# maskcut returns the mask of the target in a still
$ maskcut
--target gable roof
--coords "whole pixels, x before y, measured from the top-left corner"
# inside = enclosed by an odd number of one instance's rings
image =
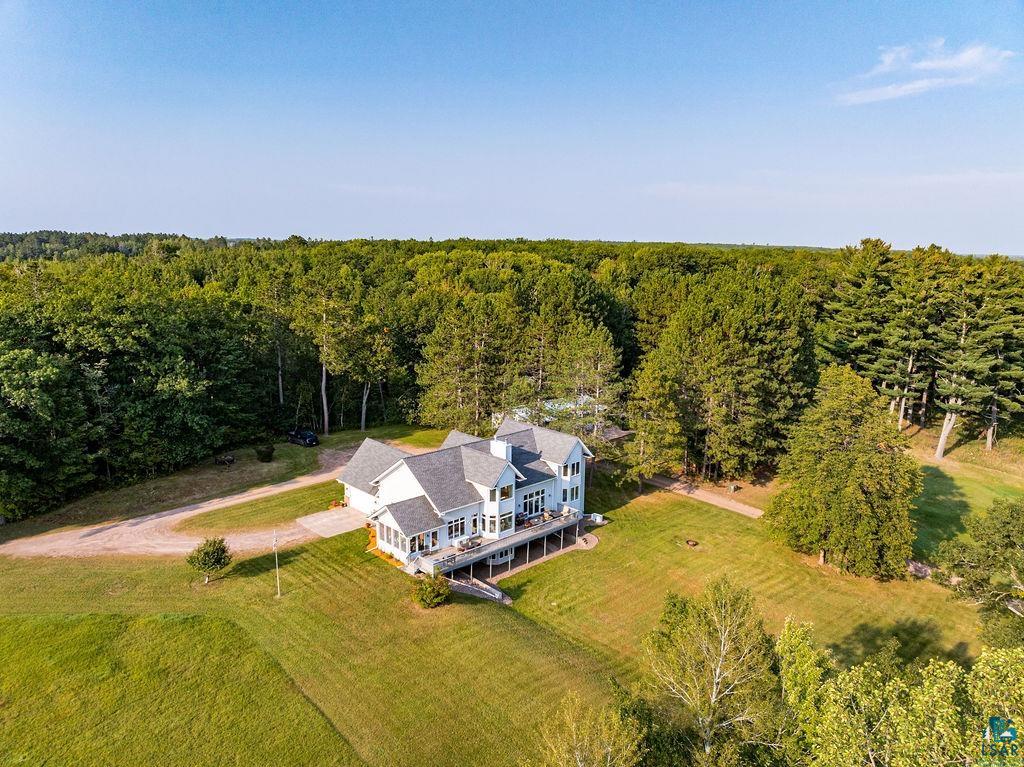
[[[441,514],[483,500],[479,491],[471,482],[490,488],[495,486],[509,462],[469,445],[459,445],[408,457],[402,460],[413,474],[428,499]]]
[[[418,496],[407,500],[391,503],[379,510],[374,516],[375,518],[386,512],[390,513],[401,533],[407,537],[413,536],[419,533],[435,529],[444,524],[444,520],[439,516],[425,496]]]
[[[472,443],[482,442],[481,438],[453,429],[449,432],[439,449],[445,449],[451,447],[465,445]]]
[[[506,417],[498,428],[495,437],[519,447],[536,453],[545,460],[557,464],[562,464],[567,460],[577,443],[581,444],[585,455],[592,455],[586,445],[576,436],[515,420]]]
[[[372,481],[387,469],[402,459],[406,458],[409,454],[397,448],[367,437],[362,443],[348,462],[341,470],[338,479],[345,484],[356,488],[372,495],[376,491]]]

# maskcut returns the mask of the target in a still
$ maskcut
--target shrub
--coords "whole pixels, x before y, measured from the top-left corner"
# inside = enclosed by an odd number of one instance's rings
[[[267,463],[272,461],[275,449],[273,444],[259,445],[255,449],[256,457],[259,462]]]
[[[450,601],[452,593],[451,587],[446,578],[442,576],[430,576],[419,580],[415,586],[413,595],[414,599],[420,606],[430,609],[440,606]]]
[[[204,583],[209,583],[210,575],[226,568],[232,562],[232,556],[223,537],[218,538],[207,538],[194,549],[187,557],[188,564],[196,570],[204,574]]]

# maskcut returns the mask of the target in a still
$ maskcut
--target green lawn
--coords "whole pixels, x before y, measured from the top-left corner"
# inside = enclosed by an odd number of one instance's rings
[[[359,765],[360,760],[322,714],[304,698],[277,663],[233,623],[217,618],[192,615],[165,614],[143,617],[107,615],[47,616],[0,616],[0,733],[0,763],[7,765],[134,765],[209,767],[232,765]]]
[[[249,502],[210,511],[184,520],[174,528],[178,531],[221,535],[233,531],[256,529],[267,529],[293,520],[298,517],[326,510],[332,501],[343,499],[343,487],[337,482],[332,480],[327,482],[310,486]]]
[[[389,424],[384,426],[372,427],[361,433],[358,429],[352,429],[336,432],[326,437],[321,437],[321,446],[331,448],[347,447],[359,444],[364,438],[369,437],[383,441],[392,441],[414,448],[437,448],[448,434],[448,430],[437,429],[401,424]]]
[[[569,688],[597,701],[608,695],[608,666],[583,648],[506,607],[467,598],[433,612],[416,607],[410,599],[411,579],[365,551],[366,533],[358,531],[281,553],[282,600],[275,600],[272,555],[241,561],[226,576],[207,587],[179,561],[112,558],[81,560],[0,560],[0,614],[65,613],[108,613],[131,616],[173,612],[195,613],[233,621],[283,669],[368,765],[410,767],[482,764],[513,767],[529,759],[536,744],[539,724]],[[91,730],[112,767],[147,764],[145,747],[134,740],[119,747],[101,731]],[[63,747],[37,731],[46,724],[17,708],[17,718],[28,740],[37,734],[56,764],[77,763]],[[281,763],[321,764],[302,750],[317,730],[306,724],[289,732],[294,749]],[[255,679],[229,677],[225,701],[243,701],[261,694]],[[199,705],[201,699],[171,676],[169,696],[183,712]],[[219,756],[251,764],[275,764],[273,759],[245,761],[235,742],[221,745],[210,739]],[[100,646],[88,666],[102,669],[117,662],[115,645]],[[185,713],[160,713],[139,726],[155,732],[178,721]],[[234,664],[237,654],[219,644],[211,674],[224,678],[224,664]],[[87,705],[70,712],[64,727],[89,729],[91,720]],[[45,664],[50,650],[19,639],[32,663]],[[207,664],[200,638],[198,648],[186,657],[199,674]],[[96,705],[110,716],[131,713],[98,698]],[[168,652],[160,642],[152,644],[154,663]],[[82,692],[86,703],[105,691]],[[77,683],[70,671],[65,683],[74,690]],[[50,673],[63,678],[58,665]]]
[[[501,586],[515,598],[514,609],[544,626],[597,651],[606,661],[628,674],[636,659],[640,638],[654,626],[666,592],[696,593],[709,578],[726,575],[753,589],[769,629],[776,632],[788,615],[815,623],[818,640],[835,648],[842,661],[855,661],[878,646],[887,636],[895,635],[905,643],[905,656],[965,656],[978,650],[976,612],[930,582],[881,582],[842,575],[767,539],[762,522],[662,491],[633,498],[601,478],[587,494],[588,509],[605,512],[611,522],[595,532],[601,541],[594,551],[570,554],[503,580]],[[697,539],[700,547],[689,549],[685,539]]]
[[[914,427],[907,431],[911,441],[911,452],[922,466],[924,490],[917,500],[912,514],[918,533],[914,548],[916,558],[931,560],[938,543],[963,532],[963,517],[972,512],[984,513],[998,497],[1024,497],[1024,437],[1013,435],[1003,438],[993,452],[985,451],[983,440],[969,439],[959,433],[943,462],[936,462],[933,456],[937,435],[934,429],[921,431]],[[729,494],[724,483],[706,488],[765,510],[778,489],[777,481],[766,478],[758,484],[741,479],[739,492]]]

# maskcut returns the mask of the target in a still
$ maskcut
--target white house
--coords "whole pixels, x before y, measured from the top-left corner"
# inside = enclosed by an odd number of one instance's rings
[[[448,572],[481,561],[489,565],[508,562],[520,546],[579,525],[584,510],[586,459],[593,455],[578,437],[511,419],[504,419],[492,439],[483,439],[452,430],[439,449],[416,456],[371,439],[365,439],[337,479],[345,485],[347,502],[375,523],[379,549],[425,572]]]

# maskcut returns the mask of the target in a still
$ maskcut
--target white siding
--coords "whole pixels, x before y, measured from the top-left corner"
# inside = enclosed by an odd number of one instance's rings
[[[349,485],[345,485],[345,497],[348,504],[357,510],[368,516],[379,508],[376,497]]]
[[[379,483],[377,495],[380,506],[385,506],[390,503],[405,500],[424,495],[423,490],[413,474],[404,464],[400,464],[389,472]]]

